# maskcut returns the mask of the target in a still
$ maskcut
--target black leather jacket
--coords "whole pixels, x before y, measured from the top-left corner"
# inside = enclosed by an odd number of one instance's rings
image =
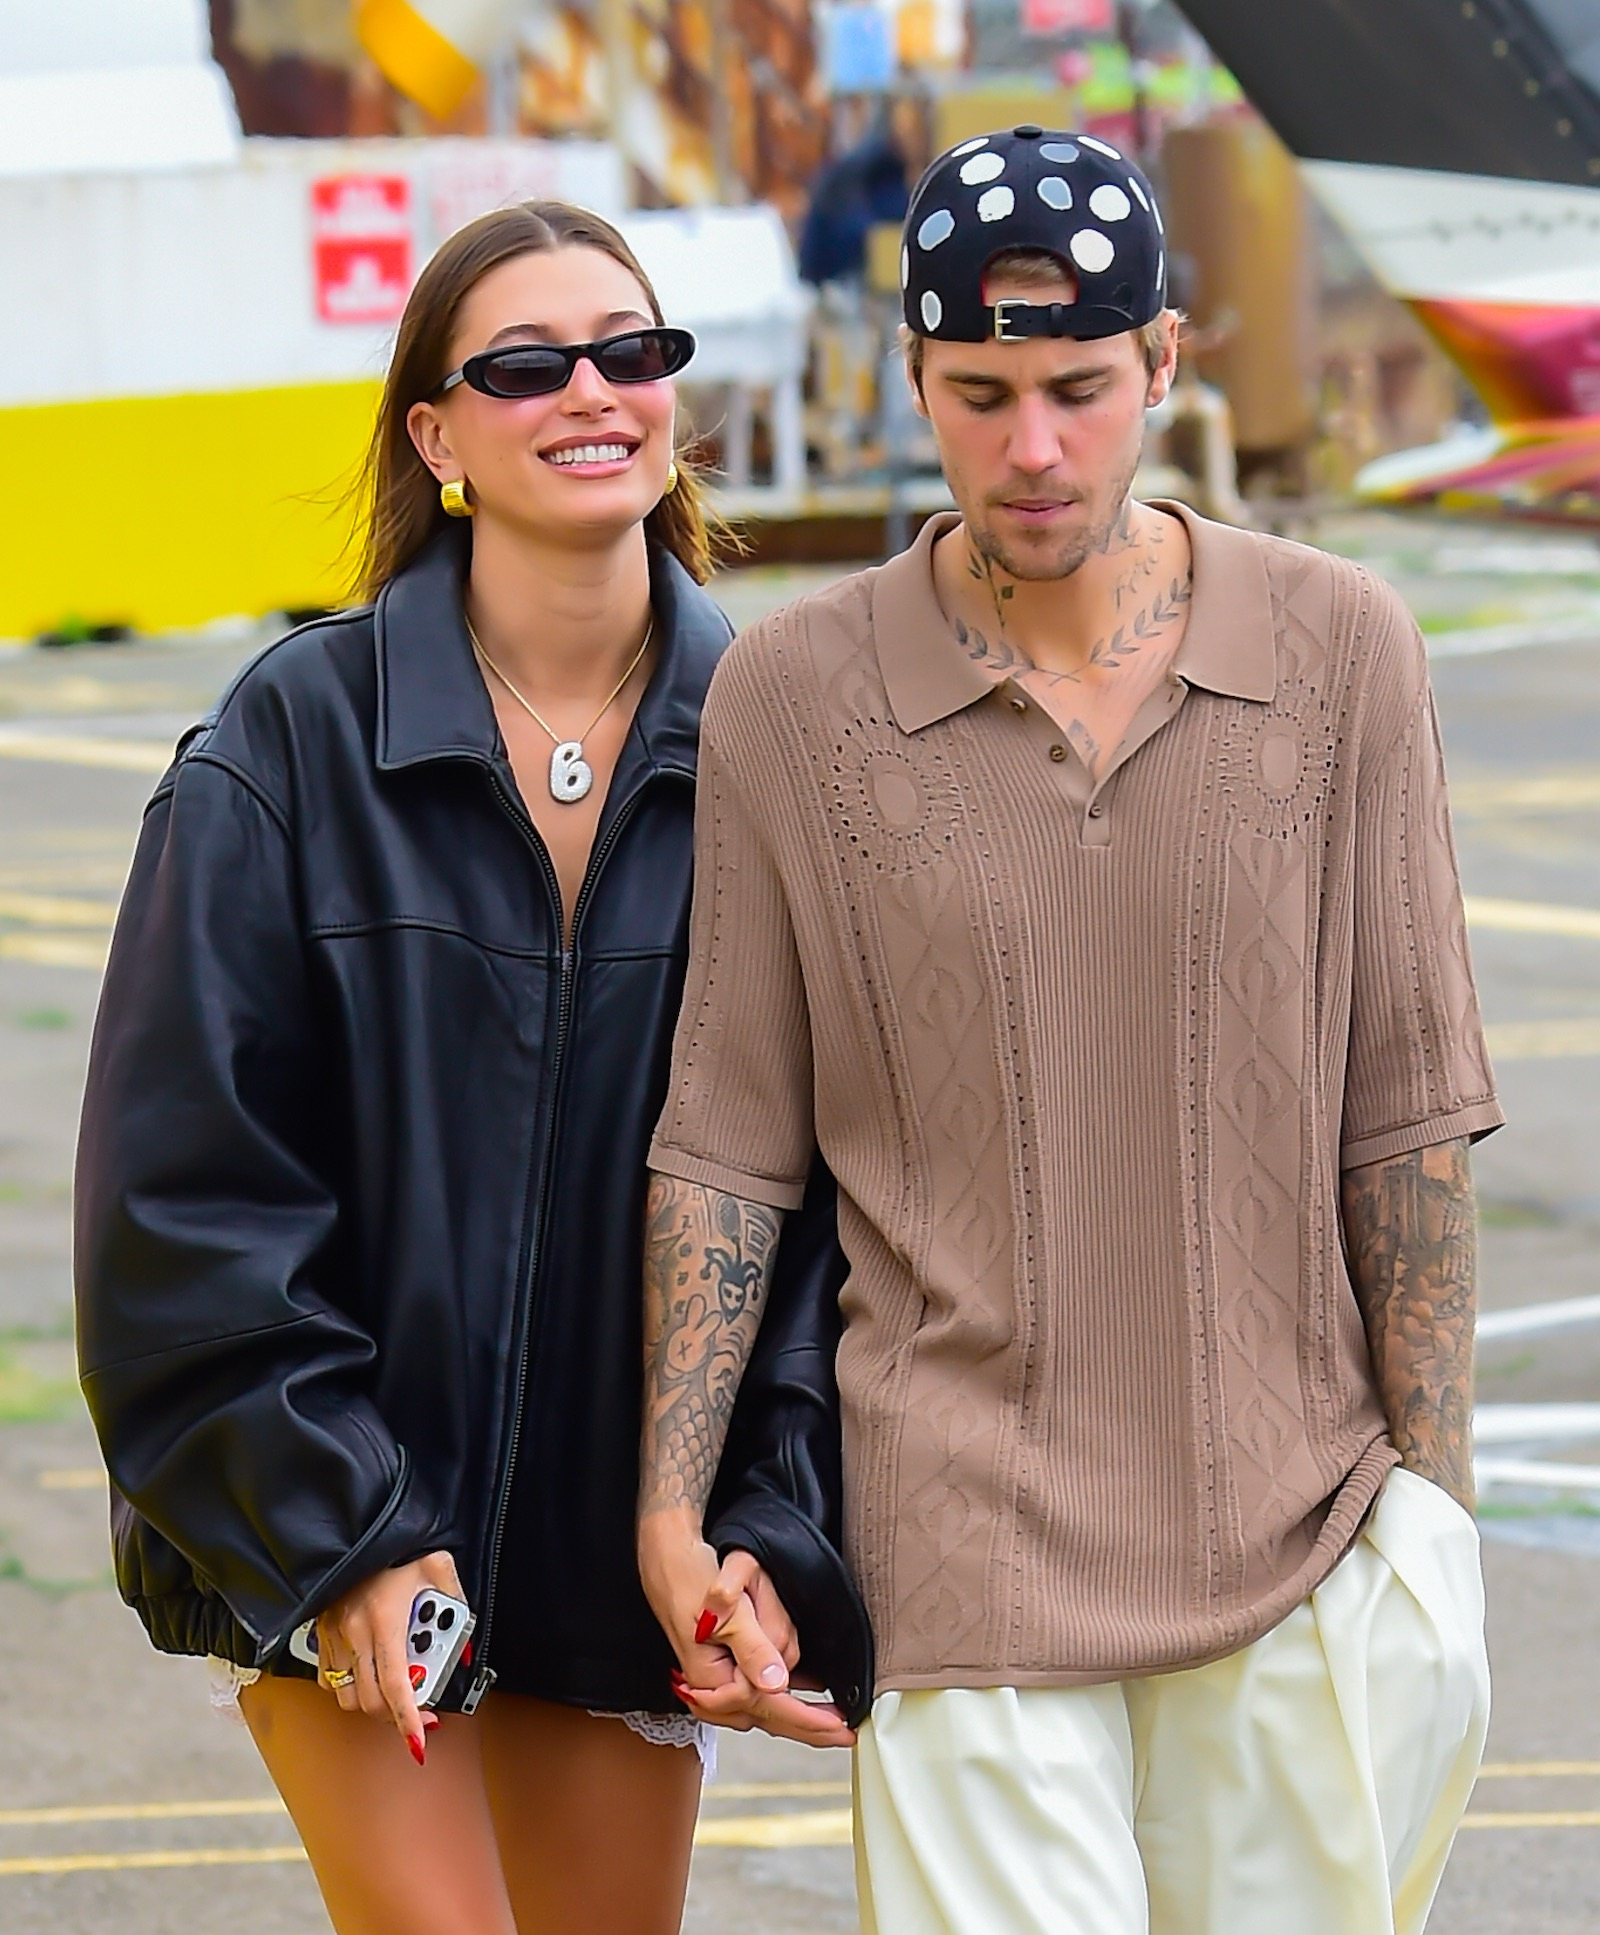
[[[531,1693],[595,1707],[671,1711],[668,1651],[636,1579],[633,1525],[640,1391],[640,1240],[645,1151],[664,1093],[685,962],[699,709],[729,626],[672,558],[651,558],[661,659],[625,742],[565,951],[554,872],[521,803],[461,619],[461,541],[450,532],[366,609],[307,625],[261,655],[185,745],[149,805],[107,972],[86,1092],[77,1181],[77,1294],[82,1382],[112,1477],[116,1576],[159,1648],[297,1671],[282,1649],[295,1627],[372,1572],[440,1547],[452,1552],[480,1621],[475,1670],[508,1652],[541,1662]],[[770,1329],[747,1382],[717,1494],[720,1542],[754,1544],[812,1627],[802,1641],[858,1712],[871,1680],[863,1613],[838,1557],[837,1398],[831,1377],[841,1265],[826,1173],[783,1240]]]

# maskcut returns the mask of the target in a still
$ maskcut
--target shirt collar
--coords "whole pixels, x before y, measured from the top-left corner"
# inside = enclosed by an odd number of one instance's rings
[[[1218,694],[1265,703],[1276,691],[1276,634],[1262,548],[1255,534],[1208,520],[1173,500],[1151,500],[1157,507],[1181,518],[1189,532],[1193,557],[1193,592],[1185,635],[1172,670],[1187,683]],[[910,549],[878,569],[871,596],[874,642],[891,710],[900,729],[911,734],[986,697],[996,683],[995,675],[962,646],[935,593],[932,546],[960,520],[953,511],[928,518]]]

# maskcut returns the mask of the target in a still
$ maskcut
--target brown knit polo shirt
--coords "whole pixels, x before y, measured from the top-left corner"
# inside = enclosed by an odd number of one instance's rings
[[[1172,677],[1146,704],[1098,785],[1034,701],[966,655],[935,599],[931,524],[908,554],[771,616],[734,643],[715,678],[704,719],[691,961],[669,1099],[649,1159],[656,1170],[779,1207],[797,1204],[815,1140],[838,1176],[849,1274],[839,1369],[845,1409],[848,1540],[878,1636],[880,1688],[1090,1682],[1195,1663],[1247,1645],[1307,1596],[1345,1551],[1393,1458],[1339,1239],[1339,1170],[1500,1124],[1475,997],[1423,646],[1397,596],[1347,561],[1183,513],[1194,547],[1194,602]]]

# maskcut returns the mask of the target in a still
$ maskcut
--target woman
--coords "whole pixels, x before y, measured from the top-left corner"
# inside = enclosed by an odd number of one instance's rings
[[[402,321],[373,446],[366,581],[376,604],[301,628],[255,661],[181,751],[150,806],[112,952],[88,1083],[79,1171],[79,1304],[83,1382],[113,1477],[118,1579],[161,1649],[230,1661],[245,1719],[302,1835],[339,1935],[510,1935],[578,1928],[665,1935],[680,1919],[700,1779],[695,1727],[672,1697],[672,1658],[640,1591],[633,1559],[640,1367],[639,1241],[646,1143],[661,1101],[684,967],[699,705],[729,628],[703,590],[709,543],[692,473],[674,458],[674,375],[690,355],[620,235],[595,217],[556,203],[486,215],[447,242],[422,275]],[[462,1596],[476,1615],[475,1653],[449,1683],[443,1721],[417,1711],[406,1667],[407,1620],[424,1589]],[[785,1249],[790,1278],[837,1289],[831,1211]],[[299,1663],[288,1642],[314,1614],[318,1668]],[[793,1664],[793,1634],[768,1600],[762,1613]]]

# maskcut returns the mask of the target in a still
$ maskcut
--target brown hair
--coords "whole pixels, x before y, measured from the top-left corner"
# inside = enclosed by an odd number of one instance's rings
[[[432,257],[414,286],[403,313],[359,487],[364,512],[358,588],[369,599],[412,562],[450,521],[440,505],[438,484],[420,458],[405,422],[412,406],[431,397],[447,373],[450,342],[462,300],[487,272],[516,257],[568,247],[591,247],[613,258],[637,279],[657,323],[665,320],[651,283],[622,235],[600,216],[561,201],[531,201],[486,213],[452,235]],[[677,489],[663,497],[645,520],[646,535],[672,553],[698,583],[706,582],[722,528],[707,517],[698,470],[679,452]]]
[[[1077,298],[1077,280],[1062,261],[1045,250],[1014,248],[999,252],[985,267],[985,284],[1002,279],[1039,293],[1070,290],[1070,301]],[[1133,332],[1149,374],[1153,375],[1160,365],[1166,344],[1165,311]],[[904,351],[909,369],[920,391],[926,338],[915,331],[905,331]]]

